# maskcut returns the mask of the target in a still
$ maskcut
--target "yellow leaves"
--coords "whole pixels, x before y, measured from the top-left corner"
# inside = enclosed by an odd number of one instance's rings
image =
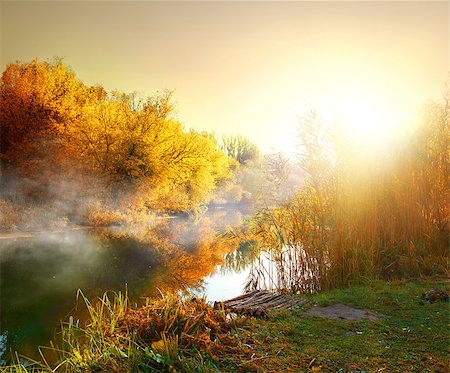
[[[166,208],[178,210],[185,209],[207,200],[217,180],[230,176],[227,159],[221,152],[216,151],[214,142],[194,131],[183,132],[180,124],[167,116],[171,110],[167,97],[159,96],[142,104],[133,97],[115,92],[109,101],[94,104],[86,107],[83,112],[83,119],[78,138],[86,154],[97,167],[99,172],[116,175],[126,180],[150,181],[156,189],[167,190],[178,203],[167,205],[167,199],[164,203]],[[184,192],[188,192],[190,203],[181,203],[185,198]],[[72,136],[77,137],[77,127]]]
[[[8,66],[1,80],[2,96],[0,100],[2,131],[1,145],[3,158],[15,166],[19,165],[30,175],[48,174],[48,169],[54,169],[52,179],[69,171],[73,174],[88,172],[107,183],[106,189],[112,189],[120,185],[126,188],[139,188],[140,183],[153,185],[151,193],[142,197],[147,200],[146,205],[157,209],[187,210],[207,202],[218,181],[231,177],[230,161],[217,147],[215,140],[210,136],[192,131],[184,131],[180,123],[171,116],[173,106],[170,101],[171,93],[165,92],[142,100],[135,94],[116,92],[108,94],[101,86],[87,87],[60,60],[53,63],[33,61],[27,64],[12,64]]]
[[[152,351],[153,349],[156,353],[160,353],[161,354],[165,352],[165,344],[163,340],[158,340],[160,341],[154,342],[151,345]]]
[[[168,359],[174,361],[178,354],[178,335],[172,338],[167,338],[163,332],[161,335],[162,339],[151,344],[152,350],[156,353],[166,357]]]
[[[131,158],[126,160],[124,166],[130,176],[135,177],[144,176],[145,164],[141,159],[134,157]]]
[[[122,214],[117,211],[107,207],[106,205],[102,204],[98,201],[92,203],[88,207],[87,222],[95,226],[106,226],[123,221],[124,217]]]
[[[84,360],[82,356],[78,350],[77,349],[73,349],[72,352],[73,354],[76,358],[77,359],[81,361],[83,361]]]

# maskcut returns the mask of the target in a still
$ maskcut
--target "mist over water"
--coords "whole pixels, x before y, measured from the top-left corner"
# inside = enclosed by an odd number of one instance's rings
[[[187,218],[163,219],[138,239],[131,234],[122,232],[118,229],[99,228],[37,234],[31,237],[0,240],[0,309],[1,313],[0,334],[0,352],[4,361],[9,359],[9,348],[31,358],[38,356],[37,346],[42,345],[48,346],[51,340],[58,340],[59,324],[71,315],[82,320],[85,308],[81,301],[77,306],[76,297],[79,288],[91,300],[102,295],[106,291],[127,291],[132,302],[141,303],[145,297],[158,296],[158,289],[170,292],[189,289],[197,289],[196,294],[206,293],[207,299],[211,301],[239,295],[243,289],[247,268],[244,262],[233,266],[233,253],[239,246],[239,242],[224,239],[222,235],[227,226],[239,226],[244,218],[239,211],[227,211],[223,209],[206,215],[203,219],[196,221]],[[207,283],[203,281],[206,275]]]

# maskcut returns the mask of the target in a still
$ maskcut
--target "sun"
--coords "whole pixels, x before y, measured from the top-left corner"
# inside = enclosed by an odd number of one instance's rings
[[[360,89],[352,91],[347,90],[342,90],[337,97],[335,95],[332,105],[332,114],[334,125],[342,137],[348,140],[350,144],[367,152],[382,151],[387,150],[400,141],[404,140],[407,134],[406,127],[408,124],[407,113],[403,112],[401,107],[387,97],[388,95],[381,92],[364,91]]]
[[[360,142],[364,145],[375,146],[384,144],[390,140],[394,134],[395,130],[395,125],[392,114],[375,99],[366,95],[358,96],[350,95],[343,98],[336,109],[337,113],[337,124],[349,139]]]

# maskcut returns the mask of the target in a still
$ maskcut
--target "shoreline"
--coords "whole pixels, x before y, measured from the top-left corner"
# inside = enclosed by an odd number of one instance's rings
[[[41,236],[47,234],[63,233],[65,232],[82,230],[86,230],[102,228],[106,228],[107,227],[84,226],[76,226],[74,227],[68,227],[59,229],[51,230],[26,231],[16,232],[0,232],[0,240],[4,240],[20,238],[31,238]]]

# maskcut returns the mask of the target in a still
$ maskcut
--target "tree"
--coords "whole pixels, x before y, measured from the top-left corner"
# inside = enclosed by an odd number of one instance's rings
[[[247,161],[251,160],[255,160],[259,157],[260,153],[258,147],[248,139],[243,136],[240,135],[236,136],[222,136],[222,144],[221,148],[227,155],[236,159],[241,165]]]
[[[7,184],[15,188],[18,177],[28,181],[30,185],[25,192],[30,193],[41,199],[50,188],[50,181],[73,169],[68,163],[73,164],[74,157],[67,154],[63,156],[64,138],[68,123],[73,122],[79,114],[79,108],[84,96],[84,86],[78,81],[73,73],[59,60],[52,63],[34,61],[27,64],[16,63],[8,65],[2,75],[0,86],[1,94],[0,99],[1,145],[0,156],[3,175],[2,182],[2,190],[4,194],[8,191]],[[20,186],[24,187],[26,183],[22,182]]]
[[[171,93],[167,91],[149,98],[138,99],[137,95],[118,92],[107,93],[101,86],[88,87],[84,84],[58,59],[55,63],[33,62],[26,64],[16,63],[8,66],[1,79],[1,162],[8,167],[2,178],[11,181],[15,174],[20,175],[22,184],[27,180],[33,183],[32,192],[39,191],[41,196],[50,197],[49,193],[59,182],[70,186],[82,195],[114,201],[132,201],[139,205],[157,209],[186,210],[207,202],[215,185],[230,176],[230,159],[219,148],[213,137],[193,131],[185,131],[180,123],[172,115]]]

